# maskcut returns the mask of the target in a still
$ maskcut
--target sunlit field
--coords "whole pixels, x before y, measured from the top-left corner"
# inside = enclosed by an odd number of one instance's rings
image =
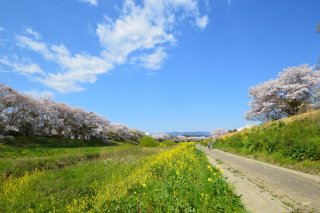
[[[0,206],[1,212],[245,212],[239,197],[234,194],[233,190],[222,176],[223,171],[218,168],[214,168],[209,165],[204,154],[196,149],[193,143],[182,143],[177,145],[153,147],[146,147],[124,144],[115,144],[108,146],[98,142],[92,142],[89,146],[79,140],[52,139],[38,138],[29,139],[19,138],[1,142],[1,163]]]

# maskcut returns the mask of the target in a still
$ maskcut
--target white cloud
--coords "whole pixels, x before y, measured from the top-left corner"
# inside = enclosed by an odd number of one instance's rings
[[[23,93],[33,98],[37,99],[44,98],[52,99],[56,96],[55,95],[53,92],[46,90],[42,91],[36,90],[29,90],[31,91],[26,91]]]
[[[157,48],[153,53],[149,54],[145,54],[141,56],[138,58],[133,58],[133,62],[139,64],[144,67],[151,70],[156,70],[160,69],[163,61],[167,58],[167,54],[166,53],[162,48]]]
[[[160,69],[163,62],[167,57],[166,49],[173,46],[177,41],[177,29],[181,23],[193,23],[193,26],[203,29],[208,25],[208,16],[200,14],[197,0],[144,0],[141,4],[137,4],[132,0],[124,0],[123,6],[117,19],[105,18],[105,21],[97,24],[96,33],[99,39],[102,49],[99,55],[95,56],[83,53],[78,53],[72,54],[64,44],[54,45],[43,42],[39,33],[30,28],[26,28],[26,33],[31,36],[20,35],[16,35],[17,45],[23,48],[31,50],[42,55],[44,59],[48,62],[54,63],[58,69],[53,71],[47,71],[41,76],[36,76],[34,79],[53,89],[63,93],[70,92],[77,92],[84,89],[82,85],[86,83],[94,83],[97,79],[98,75],[106,73],[115,66],[129,61],[149,69],[154,70]],[[29,68],[29,73],[35,74],[38,67],[38,73],[40,73],[40,67],[33,66]],[[96,1],[80,0],[95,5],[99,2]],[[28,71],[25,66],[25,73]]]
[[[85,89],[79,84],[84,83],[93,83],[97,80],[97,75],[105,73],[111,69],[112,65],[105,60],[99,57],[91,56],[82,54],[78,54],[71,56],[67,49],[63,46],[53,46],[52,48],[55,52],[55,57],[54,62],[58,64],[62,69],[62,71],[58,73],[50,73],[43,79],[40,81],[51,88],[58,90],[60,92],[77,92]]]
[[[165,25],[170,23],[163,16],[163,14],[157,14],[157,11],[152,12],[152,8],[146,8],[146,6],[142,8],[133,4],[128,4],[123,8],[124,14],[122,17],[111,23],[99,23],[97,29],[97,34],[101,43],[105,49],[104,56],[115,63],[124,63],[126,60],[129,54],[135,51],[155,48],[156,46],[168,43],[174,43],[176,40],[173,34],[165,31]]]
[[[78,0],[81,2],[87,3],[93,6],[97,6],[98,4],[98,0]]]
[[[97,80],[97,75],[105,73],[112,68],[112,64],[106,60],[100,57],[92,56],[84,54],[78,54],[72,55],[67,48],[63,45],[49,45],[43,42],[33,40],[30,38],[23,36],[17,36],[18,44],[19,46],[30,49],[40,54],[48,61],[55,63],[60,69],[60,71],[55,73],[47,73],[43,78],[37,78],[37,80],[51,88],[63,93],[66,92],[77,92],[83,90],[79,83],[93,83]]]
[[[173,45],[177,40],[175,36],[175,26],[185,19],[190,18],[195,20],[195,25],[202,29],[206,27],[208,20],[207,16],[200,17],[197,1],[195,0],[173,0],[169,1],[163,0],[144,0],[143,5],[137,5],[131,0],[125,0],[121,16],[114,21],[107,19],[104,23],[99,23],[96,32],[102,45],[105,49],[104,54],[103,52],[104,57],[115,63],[124,63],[131,54],[139,51],[155,49],[167,45]]]
[[[41,35],[36,31],[35,31],[31,28],[26,28],[25,30],[27,34],[29,34],[33,36],[34,38],[39,39],[41,38]]]
[[[21,47],[27,48],[34,51],[42,54],[45,58],[45,59],[49,60],[49,59],[53,58],[53,56],[51,52],[50,52],[46,43],[38,41],[36,41],[28,37],[24,36],[23,36],[17,35],[19,36],[16,36],[18,42],[17,45]]]
[[[196,21],[196,25],[200,28],[203,29],[207,26],[208,22],[208,16],[206,15],[202,17],[197,17]]]
[[[0,32],[4,32],[6,30],[4,28],[0,26]]]
[[[15,71],[21,74],[26,75],[32,75],[36,74],[40,75],[44,75],[44,71],[42,70],[38,64],[33,63],[28,59],[24,58],[20,59],[16,56],[9,57],[5,56],[4,56],[0,58],[0,64],[5,65],[11,68]]]

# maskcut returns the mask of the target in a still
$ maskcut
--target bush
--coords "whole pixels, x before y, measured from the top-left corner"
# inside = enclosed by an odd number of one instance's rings
[[[161,141],[160,146],[164,147],[168,147],[176,145],[177,143],[171,140],[166,140],[162,142]]]
[[[156,147],[160,145],[159,142],[150,136],[143,136],[140,141],[139,145],[145,147]]]

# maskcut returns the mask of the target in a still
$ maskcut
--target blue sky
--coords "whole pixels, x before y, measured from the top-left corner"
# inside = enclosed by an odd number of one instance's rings
[[[0,82],[7,84],[24,93],[36,95],[51,95],[55,100],[96,112],[115,123],[122,123],[132,128],[137,128],[150,132],[211,130],[217,128],[233,129],[244,125],[249,122],[244,119],[244,115],[248,108],[248,88],[261,82],[275,77],[283,68],[306,63],[313,65],[317,63],[320,56],[320,34],[316,34],[316,27],[320,20],[320,1],[316,0],[170,0],[146,0],[142,1],[124,0],[24,0],[0,0]]]

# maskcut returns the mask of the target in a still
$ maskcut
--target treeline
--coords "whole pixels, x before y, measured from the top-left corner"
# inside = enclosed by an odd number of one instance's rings
[[[98,139],[107,142],[108,140],[123,141],[139,141],[144,134],[144,133],[138,130],[130,129],[123,125],[113,125],[106,119],[92,112],[88,112],[82,109],[74,107],[61,103],[54,102],[54,101],[47,98],[42,98],[36,99],[19,93],[10,87],[0,83],[0,135],[6,135],[41,136],[55,136],[69,138],[88,140],[93,139]]]

